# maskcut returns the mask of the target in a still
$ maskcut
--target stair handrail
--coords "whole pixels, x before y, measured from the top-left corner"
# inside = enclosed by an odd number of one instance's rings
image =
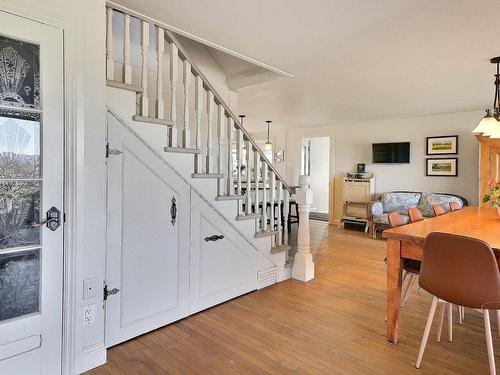
[[[175,36],[173,32],[163,23],[155,19],[143,15],[137,12],[111,1],[106,1],[106,7],[134,17],[152,24],[163,29],[165,32],[165,38],[169,43],[173,43],[177,47],[179,59],[188,61],[191,67],[191,71],[194,76],[198,76],[202,79],[204,89],[213,93],[215,103],[224,107],[225,115],[232,118],[234,122],[234,127],[242,131],[245,140],[249,140],[252,145],[253,150],[257,151],[262,161],[266,163],[270,169],[275,175],[276,179],[280,181],[285,189],[291,194],[295,194],[295,188],[287,184],[285,180],[279,173],[274,166],[268,159],[264,153],[241,123],[238,117],[230,108],[218,92],[202,72]]]

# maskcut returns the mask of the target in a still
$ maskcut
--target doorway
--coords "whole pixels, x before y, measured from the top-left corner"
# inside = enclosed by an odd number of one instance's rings
[[[311,178],[310,188],[313,192],[313,203],[311,207],[310,218],[314,220],[329,221],[329,212],[330,160],[330,137],[325,136],[319,137],[305,137],[301,139],[301,175],[309,175]]]
[[[63,232],[62,228],[63,196],[63,35],[60,29],[0,11],[0,360],[0,374],[31,374],[52,375],[61,373],[63,262]]]

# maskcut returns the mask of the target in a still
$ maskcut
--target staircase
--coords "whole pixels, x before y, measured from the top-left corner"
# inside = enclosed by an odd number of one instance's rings
[[[197,66],[172,32],[155,21],[109,1],[106,10],[107,20],[106,59],[109,112],[129,125],[171,165],[222,215],[278,267],[278,280],[290,277],[290,268],[294,259],[289,257],[292,241],[289,228],[290,197],[296,190],[287,184],[244,127],[244,116],[236,116],[222,97]]]

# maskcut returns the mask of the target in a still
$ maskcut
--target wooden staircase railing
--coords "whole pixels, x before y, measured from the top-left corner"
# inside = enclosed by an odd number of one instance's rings
[[[106,8],[107,21],[106,54],[107,79],[110,86],[120,87],[135,91],[138,97],[138,112],[134,120],[166,126],[166,143],[165,152],[175,152],[190,153],[194,155],[194,169],[193,178],[217,178],[217,200],[235,200],[238,206],[236,220],[256,220],[255,237],[271,236],[272,252],[289,250],[288,220],[290,196],[295,193],[295,189],[288,185],[244,127],[244,116],[237,117],[214,87],[192,59],[172,32],[157,22],[109,1]],[[140,66],[131,66],[131,22],[140,23],[140,34],[141,61]],[[115,61],[113,26],[114,17],[123,18],[123,50],[120,61]],[[155,72],[147,68],[152,65],[147,61],[152,51],[150,47],[151,27],[155,32]],[[164,72],[167,60],[169,65],[170,99],[166,104],[164,86]],[[182,114],[177,113],[181,103],[177,103],[178,92],[182,88]],[[133,68],[141,72],[139,82],[134,82]],[[156,82],[155,87],[148,87],[148,82]],[[179,86],[179,74],[182,70],[182,81]],[[244,178],[242,168],[244,164],[246,173]],[[190,124],[193,113],[194,124]],[[189,107],[193,100],[194,108]],[[233,149],[236,154],[233,160]],[[246,155],[243,161],[243,150]],[[192,90],[194,85],[194,101]]]

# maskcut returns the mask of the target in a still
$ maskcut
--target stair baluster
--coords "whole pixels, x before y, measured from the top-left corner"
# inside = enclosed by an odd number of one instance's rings
[[[232,148],[233,140],[233,136],[234,120],[230,117],[226,119],[228,120],[227,127],[227,176],[226,183],[227,181],[226,190],[226,194],[230,196],[234,195],[234,189],[233,166]]]
[[[245,213],[248,215],[252,213],[252,209],[251,186],[251,177],[250,169],[251,145],[250,141],[247,139],[245,139],[246,162],[246,169],[245,167],[246,175],[246,180],[245,209]]]
[[[226,144],[225,135],[226,137],[226,129],[225,131],[226,120],[224,107],[220,103],[218,106],[217,140],[218,146],[218,159],[217,168],[218,174],[224,174],[224,148]],[[221,196],[225,194],[225,177],[217,179],[217,184],[218,196]]]
[[[267,215],[267,193],[268,175],[268,171],[267,164],[266,160],[262,160],[262,181],[263,187],[262,196],[263,194],[262,201],[262,210],[261,227],[261,231],[263,232],[267,231],[268,226],[267,225],[268,216]]]
[[[260,186],[259,188],[260,182],[260,172],[259,174],[260,166],[260,158],[257,150],[255,149],[254,148],[253,157],[254,179],[254,213],[257,214],[259,213],[259,207],[260,199],[259,195]],[[258,219],[255,221],[258,222]]]
[[[157,91],[156,112],[156,117],[159,119],[165,119],[164,106],[163,83],[163,61],[165,38],[164,33],[164,29],[160,27],[157,27],[157,44],[156,48],[157,56],[157,83],[156,87]]]
[[[108,7],[106,10],[107,27],[106,48],[106,78],[109,80],[114,80],[114,63],[112,53],[113,55],[113,34],[112,36],[113,28],[113,9]]]
[[[242,163],[242,139],[243,135],[241,129],[237,128],[236,131],[236,146],[237,168],[237,189],[236,193],[238,196],[242,196],[242,175],[241,171]],[[237,214],[238,216],[242,214],[242,204],[238,199],[238,210]]]
[[[207,91],[207,143],[206,164],[206,168],[205,173],[210,174],[213,170],[213,162],[214,164],[213,155],[213,150],[212,129],[213,117],[214,95],[211,91]]]
[[[202,146],[202,140],[201,125],[202,121],[203,101],[203,80],[198,74],[195,78],[195,117],[196,121],[195,144],[197,150],[201,150]],[[198,174],[202,173],[201,169],[202,167],[202,154],[200,153],[195,154],[194,169],[194,173]]]
[[[142,89],[141,98],[141,114],[144,118],[149,116],[148,84],[148,61],[147,61],[149,46],[149,23],[143,20],[141,23],[141,47],[142,59],[141,82]]]
[[[277,229],[278,233],[276,237],[277,246],[281,246],[282,244],[283,234],[283,230],[282,219],[283,221],[281,205],[282,199],[282,183],[279,179],[277,182]]]
[[[130,59],[130,15],[126,14],[124,16],[124,46],[123,50],[124,58],[123,75],[125,84],[132,84],[132,73]]]
[[[276,189],[276,179],[275,175],[273,171],[271,171],[270,174],[270,208],[269,206],[270,212],[270,230],[273,231],[275,230],[275,211]],[[274,247],[275,246],[276,240],[275,236],[271,236],[272,247]]]
[[[289,241],[289,221],[288,223],[289,217],[289,201],[290,195],[288,191],[284,189],[283,206],[283,243],[284,245],[288,245]]]
[[[178,76],[178,48],[174,43],[170,43],[170,75],[171,91],[170,114],[170,119],[172,123],[170,127],[169,138],[169,147],[177,147],[178,138],[177,131],[177,103],[176,99]]]
[[[191,148],[190,133],[190,121],[189,102],[190,98],[191,72],[191,67],[190,63],[186,60],[184,60],[183,65],[183,73],[184,95],[184,124],[182,136],[182,147],[187,148]]]

